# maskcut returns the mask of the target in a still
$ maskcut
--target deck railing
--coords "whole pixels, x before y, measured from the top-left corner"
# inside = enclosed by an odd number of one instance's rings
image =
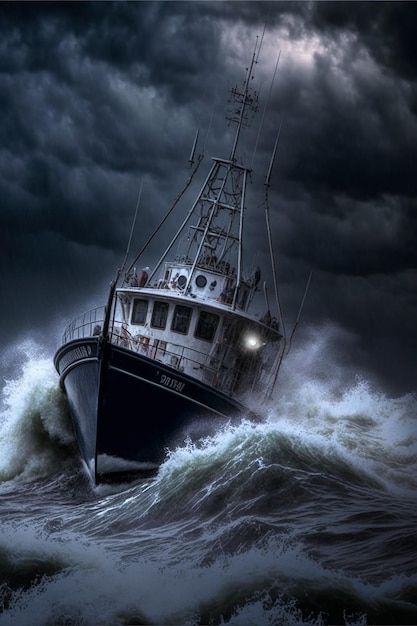
[[[76,318],[67,326],[63,335],[62,342],[64,344],[72,340],[85,338],[100,334],[104,322],[105,314],[105,307],[102,306],[97,308],[89,310]]]
[[[174,368],[179,372],[183,372],[199,380],[220,390],[233,395],[237,388],[242,372],[240,368],[226,367],[224,359],[216,357],[213,349],[208,353],[200,351],[185,345],[143,336],[133,337],[127,330],[121,321],[114,320],[109,330],[109,338],[112,344],[123,347]],[[103,306],[88,311],[74,319],[65,330],[62,341],[66,343],[72,340],[81,339],[100,335],[105,317],[105,307]],[[229,352],[228,363],[234,362],[232,356]],[[257,377],[254,371],[253,381]],[[229,346],[229,351],[233,350]]]
[[[229,391],[231,384],[225,385],[226,377],[222,375],[222,381],[219,375],[219,360],[209,354],[195,349],[185,345],[162,341],[156,338],[151,338],[140,336],[137,338],[132,337],[128,332],[121,327],[113,327],[113,332],[109,332],[111,343],[115,344],[152,359],[158,361],[175,369],[179,372],[183,372],[193,377],[217,388],[223,388],[224,385]],[[230,381],[232,373],[231,368],[227,377]]]
[[[239,381],[248,371],[243,372],[241,367],[229,367],[225,365],[226,361],[223,357],[216,357],[214,348],[208,353],[192,348],[187,345],[164,341],[154,337],[148,337],[141,335],[134,337],[121,325],[114,325],[113,330],[109,334],[111,343],[123,347],[169,366],[200,381],[226,393],[236,396],[242,394],[242,389],[239,385]],[[250,382],[246,381],[245,390],[250,391],[250,385],[256,381],[259,387],[264,385],[259,381],[257,367],[255,363]],[[234,363],[233,354],[238,352],[229,346],[227,362]],[[251,367],[246,360],[246,368]]]

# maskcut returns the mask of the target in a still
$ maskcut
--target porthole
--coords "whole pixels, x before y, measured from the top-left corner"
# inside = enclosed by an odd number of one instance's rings
[[[186,284],[187,280],[186,276],[182,275],[180,275],[177,282],[179,288],[184,289],[184,288]]]
[[[207,277],[201,274],[196,277],[196,283],[197,287],[201,288],[205,287],[207,283]]]

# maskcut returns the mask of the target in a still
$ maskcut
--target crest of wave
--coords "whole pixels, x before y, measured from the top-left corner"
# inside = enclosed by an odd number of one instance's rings
[[[335,347],[335,338],[348,340],[337,328],[330,327],[312,333],[299,349],[293,350],[285,360],[273,398],[261,408],[266,419],[263,424],[254,425],[244,420],[240,426],[223,429],[197,446],[190,441],[171,452],[168,461],[161,469],[160,478],[176,475],[183,480],[188,468],[210,474],[214,464],[233,465],[233,474],[247,469],[250,462],[254,462],[256,467],[271,447],[282,450],[284,446],[304,452],[307,459],[314,451],[318,461],[343,462],[389,489],[415,491],[417,484],[417,400],[415,395],[409,394],[396,398],[388,397],[370,378],[339,362]]]
[[[14,348],[20,352],[21,360],[21,374],[5,382],[2,392],[2,410],[0,414],[0,441],[2,452],[0,463],[0,481],[7,481],[19,476],[26,478],[36,478],[59,468],[70,457],[69,453],[73,443],[73,437],[64,396],[59,386],[57,376],[50,357],[43,354],[39,345],[31,341],[25,341]]]
[[[417,430],[417,398],[415,394],[408,394],[398,397],[390,397],[380,387],[370,374],[358,371],[355,367],[344,363],[344,344],[348,349],[351,338],[337,327],[328,326],[324,328],[310,330],[309,340],[300,347],[292,351],[284,362],[282,374],[276,391],[274,403],[269,409],[270,420],[278,423],[287,431],[314,433],[340,445],[360,462],[365,462],[390,484],[412,489],[416,488]]]

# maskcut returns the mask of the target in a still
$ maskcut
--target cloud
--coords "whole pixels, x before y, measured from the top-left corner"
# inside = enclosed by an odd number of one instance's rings
[[[88,303],[105,298],[106,287],[124,253],[141,182],[143,187],[136,238],[140,247],[174,199],[189,175],[187,161],[197,128],[201,128],[198,149],[207,155],[191,190],[196,192],[208,168],[210,156],[228,156],[232,132],[225,119],[229,90],[243,79],[256,42],[262,43],[252,87],[261,95],[258,115],[243,136],[243,158],[254,163],[248,218],[251,233],[249,258],[264,259],[258,244],[265,178],[280,121],[283,125],[270,191],[271,220],[287,317],[294,320],[309,271],[315,271],[303,318],[315,324],[328,319],[362,342],[362,351],[347,348],[360,365],[364,363],[400,390],[414,386],[413,321],[416,317],[416,219],[417,103],[414,24],[417,5],[412,3],[235,2],[35,2],[4,3],[0,9],[0,223],[2,242],[0,253],[0,287],[9,304],[4,308],[3,345],[12,337],[39,327],[46,329],[60,316],[74,315]],[[388,354],[404,361],[396,374],[390,372]],[[277,57],[281,50],[278,71],[272,84]]]

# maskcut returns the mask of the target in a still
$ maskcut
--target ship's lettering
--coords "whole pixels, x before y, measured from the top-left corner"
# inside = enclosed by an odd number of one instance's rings
[[[160,384],[179,392],[182,392],[185,386],[185,383],[178,380],[170,377],[166,375],[162,374],[160,378]]]
[[[92,352],[91,346],[80,346],[75,348],[69,352],[64,355],[61,359],[59,364],[60,372],[64,371],[68,366],[77,361],[86,358],[90,357]]]

